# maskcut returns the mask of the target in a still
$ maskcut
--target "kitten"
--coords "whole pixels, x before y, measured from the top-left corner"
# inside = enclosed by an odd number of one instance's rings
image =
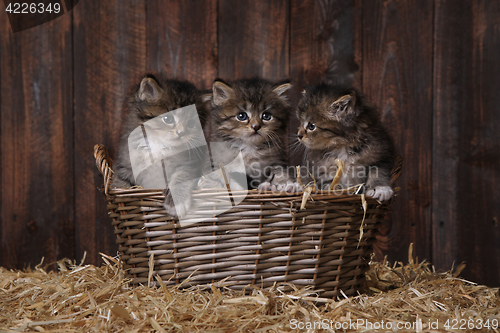
[[[339,187],[345,188],[359,184],[365,183],[367,188],[367,195],[382,201],[390,199],[394,193],[390,185],[390,172],[394,163],[394,145],[391,138],[383,127],[378,114],[375,109],[367,105],[355,90],[326,84],[320,84],[315,86],[308,87],[303,93],[303,98],[299,101],[297,113],[300,125],[298,133],[298,140],[308,148],[307,159],[312,166],[312,173],[322,189],[328,189],[336,173],[337,168],[336,159],[345,160],[345,170],[340,180]]]
[[[218,79],[214,81],[212,89],[211,142],[222,141],[228,143],[232,148],[242,152],[249,189],[291,191],[295,190],[295,184],[287,174],[286,155],[282,145],[285,141],[287,125],[291,112],[286,92],[292,87],[288,80],[274,83],[264,79],[254,77],[249,79],[242,79],[229,83]],[[218,158],[219,161],[225,158]]]
[[[202,155],[197,146],[203,144],[205,138],[198,133],[208,117],[207,103],[203,93],[198,90],[191,82],[167,79],[161,74],[157,76],[146,75],[128,98],[127,103],[128,112],[123,127],[115,168],[114,187],[127,187],[138,185],[148,188],[158,188],[165,187],[165,208],[170,215],[184,215],[191,205],[191,192],[195,184],[191,180],[201,174]],[[182,203],[177,205],[180,211],[176,211],[171,192],[175,192],[177,197],[182,198]],[[178,109],[187,106],[195,104],[199,116],[199,120],[193,108]],[[166,173],[171,181],[166,185]]]

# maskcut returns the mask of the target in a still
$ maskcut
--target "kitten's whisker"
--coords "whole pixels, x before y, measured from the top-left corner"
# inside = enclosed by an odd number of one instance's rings
[[[281,140],[278,135],[273,132],[271,132],[267,134],[267,138],[268,136],[269,138],[276,147],[277,148],[282,152],[283,152],[282,144],[277,144],[279,143],[277,142],[281,143]]]
[[[300,153],[301,151],[303,152],[306,147],[299,141],[297,137],[296,136],[293,140],[292,144],[290,146],[290,150],[293,155]]]
[[[308,158],[307,157],[309,153],[309,151],[307,147],[303,147],[301,151],[300,152],[304,158]]]
[[[278,144],[272,136],[269,136],[270,139],[274,146],[281,152],[283,151],[280,145],[278,145]]]
[[[268,139],[269,138],[267,135],[265,136],[264,137],[269,148],[270,148],[270,143]]]
[[[300,141],[297,139],[296,139],[292,141],[291,146],[292,147],[296,147],[301,145]]]
[[[281,139],[276,133],[272,132],[268,133],[277,140],[281,147],[283,144],[283,143]]]
[[[203,142],[199,141],[198,141],[194,138],[189,138],[186,143],[189,150],[194,152],[193,153],[199,158],[202,158],[202,154],[201,147],[198,145]]]

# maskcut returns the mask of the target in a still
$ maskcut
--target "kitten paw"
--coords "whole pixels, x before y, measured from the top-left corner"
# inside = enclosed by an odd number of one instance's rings
[[[260,184],[259,183],[258,190],[261,191],[276,191],[277,189],[275,185],[272,185],[268,182],[264,182]]]
[[[392,188],[389,186],[378,186],[373,189],[368,190],[366,194],[368,196],[370,196],[381,201],[386,201],[390,199],[394,193]]]
[[[297,182],[293,182],[289,181],[287,183],[281,184],[276,185],[277,190],[280,191],[284,191],[287,193],[294,193],[301,192],[303,191],[303,187]]]
[[[175,205],[174,201],[170,192],[170,191],[167,190],[165,194],[165,200],[163,205],[167,213],[168,214],[172,216],[178,216],[182,217],[185,216],[191,207],[191,199],[189,198],[185,199],[187,200],[183,200],[177,205]]]

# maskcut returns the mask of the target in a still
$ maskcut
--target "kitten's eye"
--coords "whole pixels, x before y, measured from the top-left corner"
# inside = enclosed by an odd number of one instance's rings
[[[272,119],[272,115],[268,112],[264,112],[262,115],[262,119],[266,121],[268,121]]]
[[[316,129],[316,125],[312,123],[308,123],[307,128],[307,130],[314,131]]]
[[[167,115],[162,118],[162,121],[166,124],[172,124],[174,121],[174,117],[170,114]]]
[[[238,113],[237,117],[236,115],[237,120],[242,121],[244,121],[248,119],[248,116],[246,112],[242,112]]]
[[[194,119],[193,121],[192,119],[187,122],[187,127],[191,129],[195,127],[196,123]]]

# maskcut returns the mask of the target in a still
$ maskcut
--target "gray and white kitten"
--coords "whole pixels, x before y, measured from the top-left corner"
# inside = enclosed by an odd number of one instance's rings
[[[210,142],[227,142],[232,148],[242,152],[247,178],[248,189],[291,191],[295,190],[295,184],[286,171],[287,165],[284,145],[287,127],[291,112],[286,93],[292,86],[288,81],[273,82],[260,78],[241,79],[229,83],[219,79],[215,80],[212,87],[211,134]]]
[[[382,125],[380,118],[375,109],[367,105],[361,97],[354,89],[325,84],[307,87],[298,105],[297,115],[299,120],[298,140],[307,147],[307,154],[306,161],[310,166],[310,170],[322,189],[328,189],[337,171],[336,159],[345,160],[345,170],[340,180],[339,187],[344,188],[365,183],[367,188],[366,194],[382,201],[390,199],[394,193],[390,185],[390,173],[395,161],[393,141]]]
[[[127,113],[122,132],[115,168],[114,187],[130,187],[136,185],[154,189],[155,184],[164,184],[166,180],[159,181],[158,177],[163,177],[164,172],[168,173],[168,185],[164,192],[166,196],[164,206],[169,215],[184,215],[191,206],[191,192],[197,183],[193,180],[201,175],[204,152],[200,152],[196,147],[205,138],[201,138],[198,129],[204,125],[208,115],[207,106],[202,93],[191,82],[168,79],[160,74],[158,75],[146,75],[128,98],[127,103]],[[148,125],[148,144],[144,146],[144,140],[140,128],[144,129],[144,124]],[[132,166],[131,157],[135,167],[140,166],[145,171],[134,177]],[[180,108],[188,106],[195,104],[199,117],[194,112],[190,112]],[[171,192],[175,192],[179,199],[177,207],[180,211],[176,211]],[[163,162],[147,167],[153,159]],[[136,148],[130,157],[129,144]],[[136,135],[138,142],[133,142]],[[157,152],[153,157],[152,151]]]

